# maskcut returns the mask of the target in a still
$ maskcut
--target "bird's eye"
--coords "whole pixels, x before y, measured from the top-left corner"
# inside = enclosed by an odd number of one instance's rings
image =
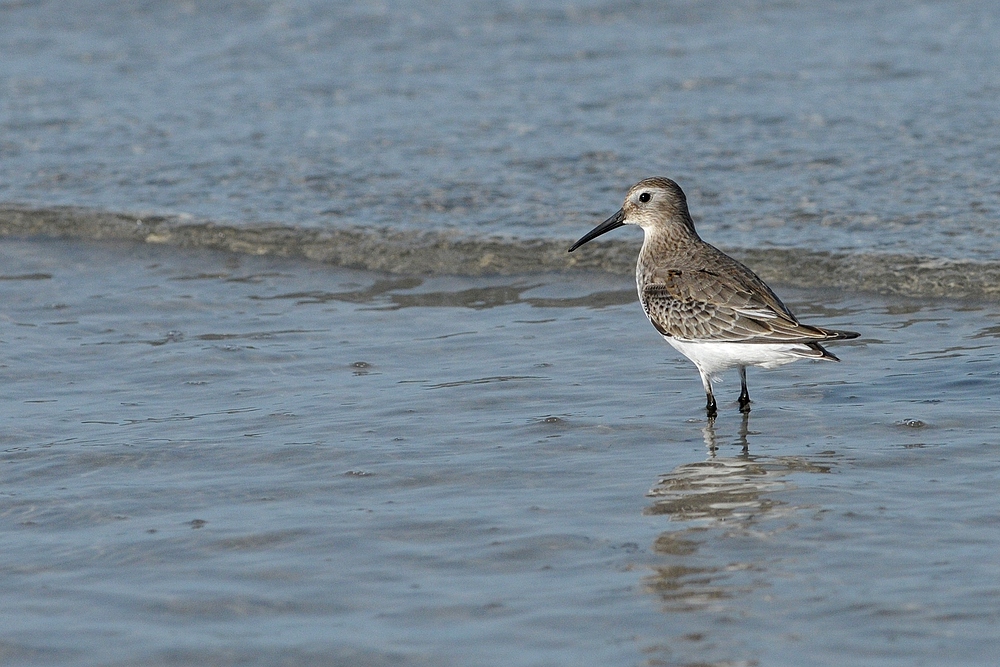
[[[650,193],[646,192],[644,192],[640,194],[638,198],[640,202],[645,203],[649,202],[651,198],[651,197]]]

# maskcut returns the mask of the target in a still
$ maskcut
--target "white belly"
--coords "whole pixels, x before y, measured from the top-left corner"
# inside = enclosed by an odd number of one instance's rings
[[[801,344],[764,344],[686,341],[668,337],[664,337],[667,342],[695,364],[701,373],[712,378],[724,371],[742,366],[757,366],[769,369],[804,358],[819,356],[813,349]]]

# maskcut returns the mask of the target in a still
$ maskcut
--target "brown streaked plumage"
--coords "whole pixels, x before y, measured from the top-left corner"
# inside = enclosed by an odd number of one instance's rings
[[[701,239],[696,231],[682,190],[673,180],[659,177],[644,179],[630,189],[622,207],[617,213],[585,235],[570,248],[570,252],[594,238],[625,224],[639,225],[645,233],[636,268],[636,281],[640,301],[649,320],[663,337],[697,366],[706,392],[708,415],[713,418],[718,411],[711,384],[723,370],[739,368],[741,380],[740,410],[748,413],[750,404],[745,371],[749,365],[771,368],[803,358],[839,361],[819,343],[858,337],[859,333],[827,329],[800,323],[766,284],[748,268]]]

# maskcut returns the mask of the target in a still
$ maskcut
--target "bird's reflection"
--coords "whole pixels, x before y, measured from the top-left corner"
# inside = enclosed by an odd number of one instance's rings
[[[718,606],[728,599],[762,585],[759,573],[765,570],[764,562],[748,554],[745,562],[714,563],[698,553],[707,542],[716,541],[715,548],[729,549],[721,540],[759,536],[768,532],[767,522],[796,514],[800,509],[781,496],[795,486],[789,477],[794,473],[829,473],[835,463],[832,451],[813,459],[801,456],[750,455],[749,438],[762,436],[750,430],[749,415],[744,414],[734,439],[718,435],[714,418],[705,423],[702,432],[707,450],[707,459],[680,465],[660,477],[648,495],[654,502],[643,512],[648,515],[661,515],[684,525],[662,533],[653,543],[653,551],[665,558],[647,581],[648,588],[660,597],[667,611],[688,611]],[[738,454],[722,455],[730,443],[739,447]],[[755,572],[756,576],[741,576],[741,572]]]
[[[718,442],[716,428],[716,417],[710,415],[702,429],[703,438],[710,455],[714,457],[718,449]],[[744,412],[742,415],[741,425],[738,431],[738,438],[735,444],[740,445],[744,454],[749,454],[749,412]]]

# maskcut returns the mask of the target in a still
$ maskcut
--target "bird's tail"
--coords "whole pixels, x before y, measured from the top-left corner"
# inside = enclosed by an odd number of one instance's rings
[[[806,346],[813,352],[807,356],[812,359],[823,360],[838,362],[841,360],[818,343],[807,343]]]
[[[796,352],[799,356],[817,360],[840,361],[840,359],[821,345],[819,341],[814,340],[812,341],[803,341],[803,347],[799,348]],[[824,342],[839,340],[845,340],[857,338],[861,335],[856,332],[840,330],[827,329],[813,326],[808,326],[819,334],[818,338]]]
[[[857,338],[861,335],[857,332],[841,330],[825,329],[826,328],[814,327],[827,336],[823,339],[828,341],[835,340],[844,340]]]

